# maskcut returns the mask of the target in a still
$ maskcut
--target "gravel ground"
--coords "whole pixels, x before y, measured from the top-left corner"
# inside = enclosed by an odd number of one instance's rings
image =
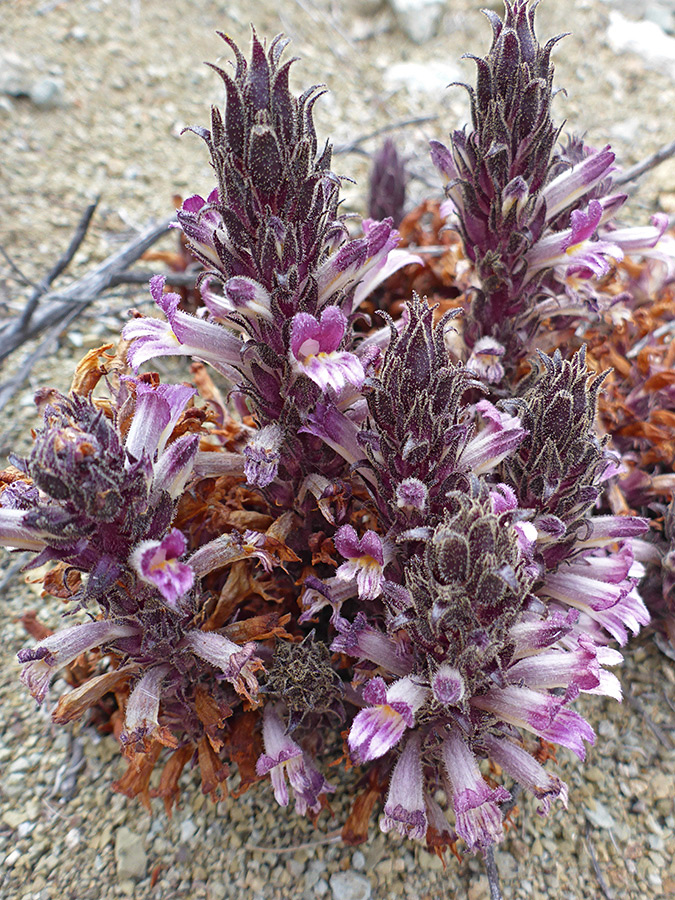
[[[373,0],[284,0],[276,6],[238,0],[69,0],[4,0],[0,30],[0,86],[7,72],[24,79],[26,97],[1,97],[0,242],[26,277],[37,282],[65,248],[84,207],[99,193],[100,207],[71,274],[82,274],[150,221],[171,214],[173,195],[208,191],[211,181],[206,151],[195,136],[179,134],[185,124],[206,123],[210,103],[222,101],[218,79],[201,62],[217,61],[224,48],[213,32],[223,29],[246,46],[251,20],[261,35],[288,34],[301,61],[294,72],[297,89],[321,80],[331,89],[317,109],[319,133],[342,146],[386,124],[428,114],[437,119],[396,131],[401,147],[414,158],[413,199],[438,190],[424,147],[430,137],[442,138],[468,116],[464,92],[443,90],[448,81],[472,77],[471,65],[458,59],[464,51],[485,52],[490,31],[471,0],[450,0],[443,9],[438,36],[419,46],[407,38],[388,7]],[[16,652],[26,641],[16,616],[33,607],[53,626],[58,625],[59,607],[13,576],[2,589],[0,675],[0,898],[30,900],[114,898],[325,898],[336,900],[379,898],[488,898],[487,884],[480,860],[450,861],[447,868],[419,847],[379,833],[364,848],[345,848],[331,837],[346,815],[347,786],[315,829],[275,804],[268,784],[214,806],[201,795],[195,775],[185,774],[183,799],[170,821],[158,804],[150,814],[139,805],[109,791],[109,783],[124,770],[114,742],[84,729],[52,728],[48,708],[37,709],[17,680]],[[564,750],[559,753],[560,770],[570,787],[570,807],[542,820],[525,800],[497,857],[506,898],[658,898],[675,896],[675,666],[645,636],[629,646],[621,677],[628,699],[621,705],[591,697],[578,706],[600,734],[583,768]],[[545,0],[538,14],[539,35],[573,32],[555,52],[558,85],[568,92],[556,99],[558,115],[596,146],[611,141],[623,166],[630,166],[673,137],[667,112],[675,103],[675,80],[666,67],[635,54],[617,55],[606,40],[612,12],[655,19],[660,4]],[[44,383],[66,388],[75,359],[118,329],[130,300],[119,292],[77,319],[49,358],[41,361],[2,417],[0,452],[25,448],[33,418],[31,392]],[[658,208],[675,211],[675,163],[667,163],[643,179],[628,218],[640,222]],[[358,182],[346,187],[345,210],[362,212],[368,158],[352,153],[338,156],[336,168]],[[26,288],[0,259],[0,315],[11,316],[25,303]],[[17,561],[5,555],[5,571]]]

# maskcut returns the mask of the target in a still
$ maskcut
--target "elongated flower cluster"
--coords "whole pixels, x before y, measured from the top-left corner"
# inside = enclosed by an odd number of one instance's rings
[[[666,225],[660,218],[644,229],[621,229],[610,220],[626,196],[611,193],[614,156],[608,148],[594,152],[575,139],[556,149],[559,132],[551,117],[553,40],[540,48],[534,33],[534,8],[524,0],[507,0],[504,20],[489,12],[494,41],[471,92],[472,129],[453,133],[450,149],[433,144],[469,267],[462,289],[476,287],[466,315],[411,293],[397,309],[387,302],[386,279],[421,258],[400,248],[392,221],[366,219],[354,237],[339,212],[340,179],[332,173],[330,145],[319,149],[311,113],[320,92],[291,93],[282,37],[265,46],[254,33],[249,60],[224,36],[236,59],[232,73],[216,69],[225,84],[226,109],[213,109],[210,129],[192,128],[207,144],[216,178],[213,192],[184,201],[177,223],[199,263],[203,309],[191,315],[157,275],[149,282],[157,317],[134,316],[123,331],[128,369],[97,350],[80,364],[71,394],[39,393],[43,421],[31,453],[0,474],[0,543],[36,553],[30,566],[50,565],[45,590],[69,602],[70,622],[56,633],[29,623],[38,643],[19,652],[23,679],[38,702],[46,698],[53,675],[61,670],[71,685],[56,705],[54,721],[110,719],[130,766],[116,787],[130,796],[161,796],[170,810],[183,767],[199,765],[204,792],[217,795],[236,765],[240,791],[268,776],[277,802],[316,819],[339,787],[340,769],[326,770],[341,733],[350,765],[365,767],[366,794],[357,798],[342,835],[352,844],[365,840],[375,799],[382,798],[381,831],[393,830],[440,852],[460,841],[472,852],[487,850],[504,836],[503,810],[512,780],[533,794],[543,815],[555,800],[567,804],[567,786],[543,764],[542,747],[558,743],[583,759],[596,734],[573,706],[581,692],[620,698],[618,649],[650,619],[637,587],[653,554],[648,519],[614,507],[625,463],[596,423],[602,392],[612,377],[588,369],[586,350],[567,337],[550,353],[556,317],[579,317],[582,309],[605,313],[602,279],[623,253],[653,250]],[[193,359],[196,386],[164,384],[140,367],[164,355]],[[400,208],[402,168],[389,147],[379,160],[378,185],[391,165]],[[673,594],[673,553],[662,548],[666,595]],[[545,317],[549,344],[534,353]],[[381,319],[373,322],[362,305],[369,296]],[[160,786],[150,789],[150,776],[162,759]]]
[[[478,78],[475,89],[466,85],[471,100],[472,128],[452,132],[450,150],[436,140],[431,143],[432,159],[446,182],[447,208],[462,237],[465,254],[473,262],[478,285],[463,332],[469,352],[493,346],[513,367],[528,349],[542,319],[554,316],[583,316],[600,302],[597,283],[623,255],[654,247],[666,228],[667,216],[657,216],[652,226],[640,229],[620,229],[611,222],[628,195],[611,191],[615,157],[609,146],[596,150],[573,138],[565,148],[555,149],[560,130],[552,123],[553,69],[550,56],[561,35],[540,46],[534,31],[535,5],[523,0],[505,0],[506,13],[503,21],[493,11],[485,11],[493,28],[493,43],[486,58],[474,57]]]

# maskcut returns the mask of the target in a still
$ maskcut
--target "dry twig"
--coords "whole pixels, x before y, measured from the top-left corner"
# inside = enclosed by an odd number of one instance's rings
[[[0,411],[28,378],[36,362],[50,351],[52,345],[70,322],[76,318],[80,311],[78,308],[71,308],[70,312],[50,330],[45,338],[27,357],[20,365],[18,373],[7,381],[0,385]]]
[[[623,693],[629,704],[636,712],[638,712],[646,724],[660,743],[668,749],[675,749],[675,744],[669,735],[662,730],[650,717],[640,699],[629,690],[624,687]]]
[[[27,324],[21,327],[21,322],[8,326],[0,336],[0,362],[26,341],[58,323],[62,323],[71,313],[74,307],[79,311],[85,308],[105,290],[113,284],[114,279],[127,269],[133,263],[167,231],[173,216],[148,227],[120,250],[109,257],[84,276],[63,289],[46,293],[41,296],[41,308],[32,310]],[[21,320],[27,319],[25,310]]]
[[[630,168],[613,180],[613,186],[625,184],[636,179],[643,174],[659,165],[663,162],[675,155],[675,141],[672,141]]]
[[[587,822],[585,833],[585,843],[591,859],[595,875],[599,886],[606,900],[615,900],[614,896],[611,892],[605,880],[597,859],[590,837],[590,828]]]
[[[400,121],[389,123],[364,135],[358,137],[348,143],[342,144],[336,144],[333,149],[334,154],[343,154],[353,152],[359,148],[361,144],[372,138],[377,137],[387,132],[394,131],[407,126],[421,124],[434,121],[439,117],[435,116],[426,116],[416,117]]]
[[[485,851],[485,865],[490,891],[491,900],[502,900],[502,895],[498,870],[494,856],[494,847],[490,846]]]
[[[35,288],[29,299],[15,328],[20,333],[24,333],[27,329],[33,314],[41,298],[47,291],[52,283],[69,265],[84,240],[90,223],[99,201],[100,197],[97,197],[85,210],[66,250],[47,274]]]

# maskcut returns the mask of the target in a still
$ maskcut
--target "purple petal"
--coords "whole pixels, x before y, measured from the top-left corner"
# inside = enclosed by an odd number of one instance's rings
[[[495,843],[500,842],[504,837],[501,812],[499,804],[509,799],[511,794],[502,787],[490,788],[482,777],[475,757],[458,732],[454,728],[445,737],[442,748],[442,753],[446,771],[452,787],[452,800],[456,818],[456,828],[458,836],[464,840],[471,851],[479,849],[484,850]]]
[[[488,734],[483,739],[490,757],[508,773],[514,780],[532,793],[541,803],[538,811],[540,815],[548,814],[552,800],[559,798],[565,808],[567,807],[568,792],[566,784],[554,775],[550,775],[527,751],[510,740]]]
[[[389,790],[383,816],[380,822],[380,829],[386,833],[394,827],[400,834],[416,840],[423,840],[427,830],[427,822],[423,774],[420,753],[420,738],[414,734],[409,737],[392,774]]]

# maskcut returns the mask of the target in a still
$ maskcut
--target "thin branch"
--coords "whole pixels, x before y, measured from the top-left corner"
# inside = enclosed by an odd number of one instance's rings
[[[118,286],[122,284],[143,285],[147,285],[150,279],[159,273],[142,270],[133,270],[120,272],[112,277],[110,283],[110,287]],[[199,272],[182,271],[178,272],[171,271],[162,273],[168,286],[194,288]]]
[[[97,207],[100,197],[96,197],[94,201],[86,208],[66,250],[47,274],[35,288],[27,303],[16,327],[19,332],[25,332],[41,297],[46,293],[54,280],[67,268],[83,241],[94,213]]]
[[[18,558],[11,563],[0,581],[0,593],[3,592],[7,585],[13,582],[16,575],[19,572],[29,559],[29,554],[26,552],[21,552]]]
[[[494,857],[494,846],[489,846],[485,851],[485,865],[490,891],[491,900],[503,900],[501,889],[498,869]]]
[[[634,695],[631,691],[624,688],[623,694],[628,701],[629,705],[638,713],[660,743],[665,747],[669,749],[675,749],[675,744],[669,735],[662,730],[650,717],[640,699]]]
[[[76,307],[71,309],[69,314],[67,315],[52,328],[38,346],[22,363],[17,374],[12,378],[0,385],[0,411],[28,378],[34,366],[39,359],[47,355],[52,345],[69,323],[79,315],[80,310]]]
[[[363,143],[390,131],[398,130],[400,128],[435,121],[438,117],[434,115],[432,116],[426,116],[416,117],[396,122],[389,123],[366,134],[358,137],[346,144],[336,144],[333,149],[334,154],[341,154],[353,152]]]
[[[35,312],[25,332],[13,328],[0,335],[0,362],[26,341],[69,316],[73,308],[73,302],[77,303],[77,309],[82,310],[110,286],[115,276],[124,271],[163,235],[167,232],[174,218],[173,216],[147,228],[121,249],[109,257],[81,278],[64,288],[44,295],[41,308]]]
[[[248,843],[244,845],[244,849],[257,852],[281,854],[282,853],[293,853],[300,850],[311,849],[315,847],[321,846],[341,841],[342,828],[340,828],[320,839],[286,847],[276,847],[252,844]]]
[[[585,833],[585,843],[591,859],[597,882],[606,900],[615,900],[614,896],[611,892],[605,880],[597,859],[595,853],[590,837],[590,828],[587,821]]]
[[[25,285],[30,287],[37,288],[37,284],[27,277],[16,264],[2,245],[0,245],[0,253],[3,257],[18,280]]]
[[[668,159],[675,155],[675,140],[663,146],[658,150],[640,162],[631,167],[617,177],[613,179],[613,185],[620,185],[625,184],[638,178],[638,177],[656,167]]]

